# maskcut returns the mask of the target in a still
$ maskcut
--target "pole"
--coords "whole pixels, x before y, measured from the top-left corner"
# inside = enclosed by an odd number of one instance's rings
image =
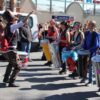
[[[64,5],[65,3],[64,9],[65,14],[66,12],[66,0],[65,0]]]
[[[36,8],[36,12],[37,10],[37,0],[35,0]]]
[[[50,0],[50,14],[52,11],[52,0]]]
[[[95,16],[96,10],[96,4],[94,3],[93,15]]]

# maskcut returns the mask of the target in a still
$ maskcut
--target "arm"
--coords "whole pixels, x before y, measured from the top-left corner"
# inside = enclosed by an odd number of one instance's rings
[[[23,20],[24,21],[21,21],[15,24],[12,24],[10,27],[10,29],[12,33],[17,29],[21,27],[22,27],[29,17],[33,12],[32,10]]]
[[[96,35],[95,38],[95,40],[93,44],[92,48],[89,49],[89,50],[91,53],[96,52],[96,51],[99,46],[99,42],[98,35]]]

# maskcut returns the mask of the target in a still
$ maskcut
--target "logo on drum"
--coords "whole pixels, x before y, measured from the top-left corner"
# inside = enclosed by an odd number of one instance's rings
[[[98,69],[97,72],[97,74],[100,74],[100,69]]]

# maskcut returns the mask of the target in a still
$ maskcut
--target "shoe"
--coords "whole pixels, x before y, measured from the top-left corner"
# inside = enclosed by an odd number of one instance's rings
[[[89,86],[93,85],[93,83],[91,82],[89,82],[84,85]]]
[[[9,83],[8,87],[19,87],[19,86],[13,83]]]
[[[5,83],[9,83],[9,80],[7,79],[3,79],[4,84]]]
[[[59,73],[60,75],[65,74],[66,74],[66,71],[63,70],[59,71]]]
[[[27,61],[31,62],[34,60],[30,59]]]
[[[50,66],[52,64],[51,61],[49,61],[43,65],[47,66]]]
[[[80,82],[81,83],[85,83],[85,80],[87,79],[83,78]]]

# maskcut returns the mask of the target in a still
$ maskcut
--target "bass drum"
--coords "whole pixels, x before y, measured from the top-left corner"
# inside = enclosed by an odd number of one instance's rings
[[[41,41],[41,45],[45,56],[47,61],[51,61],[51,54],[49,48],[49,41],[46,39],[42,40]]]
[[[98,87],[100,88],[100,55],[97,55],[91,58],[91,59],[93,67],[95,71],[96,81]]]
[[[79,50],[77,51],[78,55],[78,68],[77,69],[80,76],[80,77],[85,78],[87,74],[87,69],[89,64],[89,60],[90,52],[87,50]]]

